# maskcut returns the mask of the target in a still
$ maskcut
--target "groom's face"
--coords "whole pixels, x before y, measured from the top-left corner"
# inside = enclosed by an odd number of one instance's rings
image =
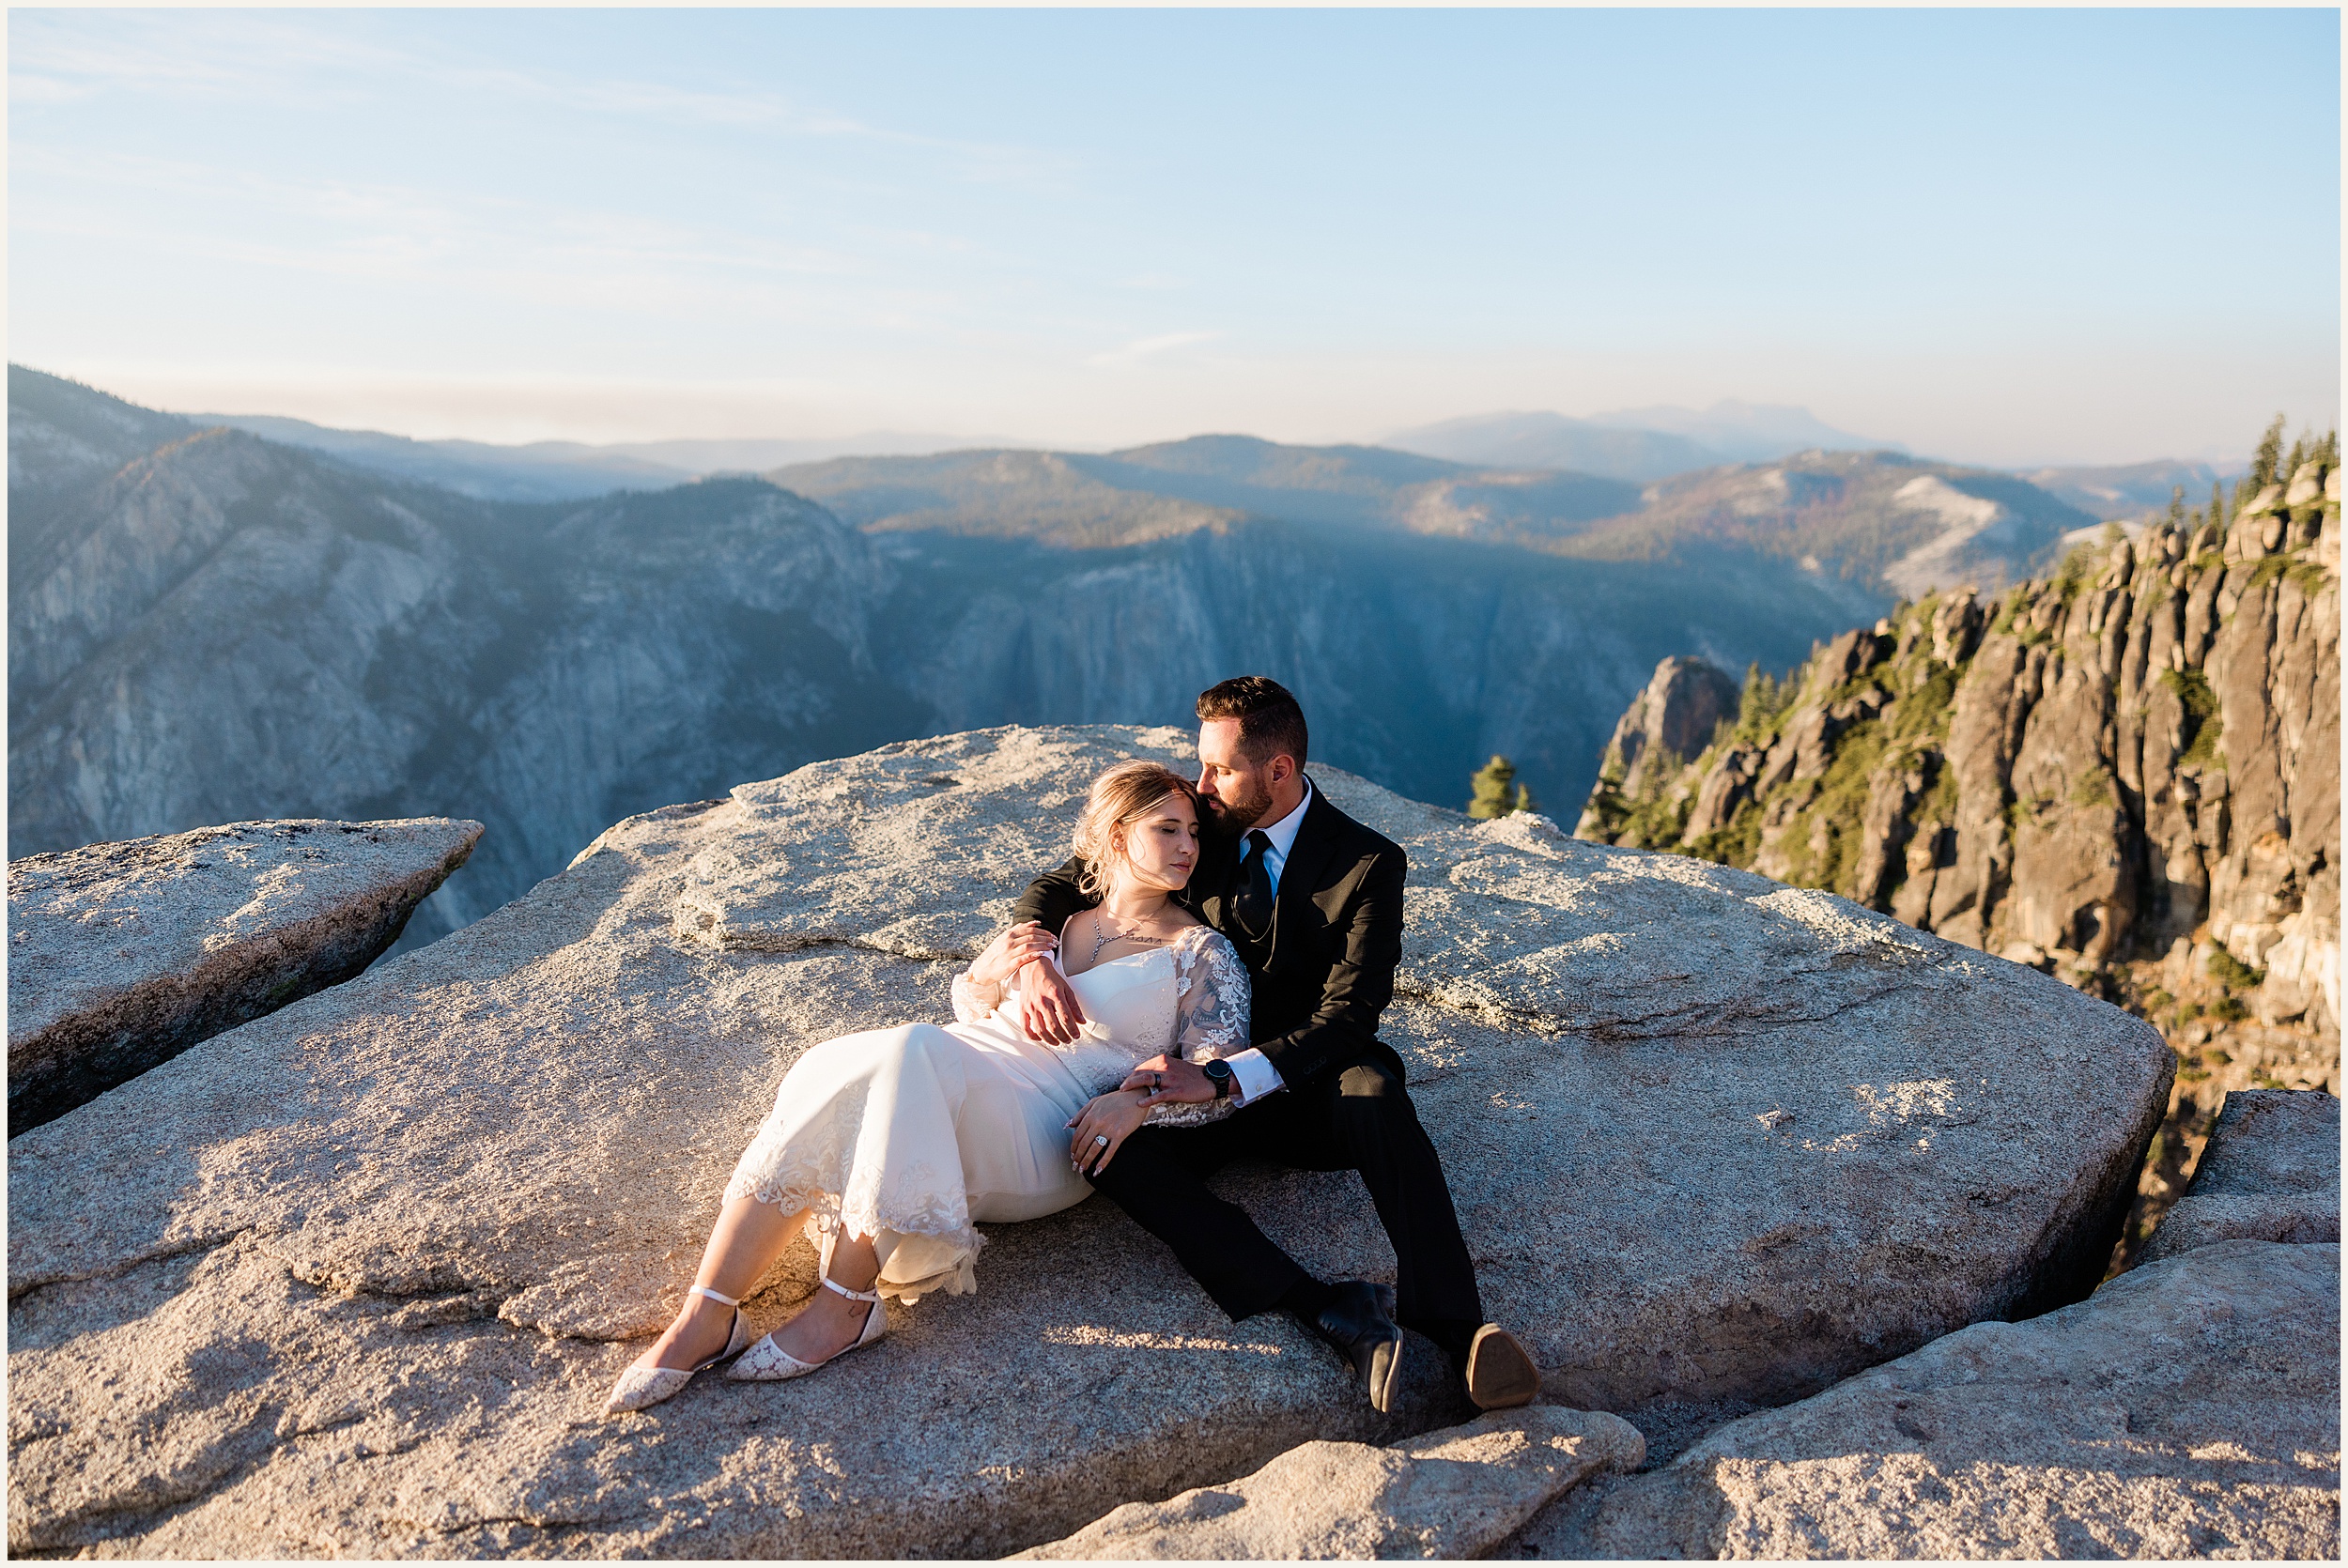
[[[1274,762],[1285,759],[1251,760],[1243,746],[1239,719],[1204,720],[1201,727],[1198,746],[1200,771],[1197,786],[1200,804],[1220,833],[1230,837],[1244,833],[1261,821],[1273,804],[1272,776]]]

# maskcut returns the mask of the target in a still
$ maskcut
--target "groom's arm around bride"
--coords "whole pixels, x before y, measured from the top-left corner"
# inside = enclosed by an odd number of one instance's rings
[[[1307,730],[1294,698],[1270,679],[1244,676],[1210,689],[1198,701],[1201,804],[1213,823],[1189,888],[1192,908],[1236,946],[1253,979],[1252,1050],[1239,1054],[1221,1084],[1182,1061],[1161,1062],[1166,1099],[1202,1099],[1228,1091],[1242,1102],[1236,1115],[1196,1128],[1143,1128],[1096,1185],[1173,1249],[1190,1273],[1234,1320],[1277,1307],[1293,1313],[1354,1362],[1374,1406],[1386,1409],[1398,1385],[1402,1340],[1395,1320],[1428,1334],[1466,1376],[1470,1394],[1486,1408],[1527,1402],[1537,1390],[1537,1374],[1515,1339],[1486,1321],[1440,1161],[1407,1094],[1402,1060],[1376,1036],[1399,961],[1406,861],[1402,849],[1338,809],[1303,776]],[[1213,1195],[1204,1177],[1242,1156],[1305,1169],[1358,1171],[1398,1257],[1397,1286],[1317,1280],[1271,1241],[1244,1210]],[[1014,915],[1055,931],[1089,904],[1074,863],[1036,880]],[[1071,1026],[1048,964],[1038,964],[1022,985],[1034,1003],[1028,1032],[1044,1038]]]

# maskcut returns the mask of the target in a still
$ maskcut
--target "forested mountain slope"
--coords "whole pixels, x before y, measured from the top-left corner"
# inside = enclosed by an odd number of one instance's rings
[[[1582,794],[1612,716],[1659,656],[1691,647],[1721,662],[1790,662],[1816,636],[1883,607],[1864,586],[1735,550],[1674,562],[1590,561],[1367,520],[1367,509],[1263,515],[1281,494],[1387,496],[1431,461],[1379,452],[1186,444],[1100,459],[1113,484],[1074,466],[1063,514],[1014,497],[1002,535],[837,513],[765,481],[741,477],[544,506],[488,501],[389,478],[237,431],[200,428],[51,377],[11,377],[13,569],[10,583],[10,853],[259,817],[458,815],[487,824],[472,861],[417,916],[419,936],[451,929],[526,889],[617,819],[898,739],[1007,722],[1187,722],[1196,692],[1235,670],[1262,670],[1291,684],[1310,705],[1320,758],[1424,799],[1457,801],[1483,758],[1506,750],[1546,799]],[[1125,505],[1166,508],[1182,526],[1120,533]]]
[[[1256,517],[1324,524],[1358,534],[1398,532],[1509,544],[1569,559],[1694,565],[1753,558],[1888,599],[1967,580],[1995,587],[2052,566],[2064,535],[2097,519],[2012,476],[1911,458],[1896,453],[1805,453],[1781,462],[1708,468],[1645,486],[1550,469],[1482,469],[1372,447],[1295,448],[1242,437],[1203,437],[1101,455],[1020,451],[963,452],[924,458],[847,458],[773,470],[768,477],[870,530],[939,531],[1090,546],[1166,537]]]
[[[1843,894],[1923,929],[2052,972],[2160,1023],[2182,1059],[2177,1103],[2152,1180],[2156,1199],[2177,1185],[2223,1087],[2340,1087],[2340,484],[2336,438],[2280,453],[2278,429],[2225,511],[2176,515],[2132,540],[2111,536],[2070,553],[2056,575],[1993,595],[1962,589],[1901,606],[1871,630],[1846,632],[1779,684],[1755,669],[1700,754],[1673,756],[1661,736],[1689,732],[1665,709],[1719,702],[1719,680],[1663,670],[1617,732],[1577,832],[1602,841],[1676,850]]]

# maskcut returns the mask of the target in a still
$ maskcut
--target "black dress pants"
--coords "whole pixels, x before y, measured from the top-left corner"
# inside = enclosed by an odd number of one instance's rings
[[[1364,1062],[1279,1091],[1218,1121],[1194,1128],[1144,1127],[1130,1137],[1094,1184],[1145,1228],[1167,1243],[1186,1268],[1234,1321],[1268,1310],[1307,1274],[1239,1207],[1211,1193],[1204,1177],[1234,1158],[1255,1158],[1303,1169],[1358,1171],[1398,1256],[1397,1319],[1443,1342],[1484,1321],[1474,1272],[1438,1158],[1398,1074],[1383,1064]]]

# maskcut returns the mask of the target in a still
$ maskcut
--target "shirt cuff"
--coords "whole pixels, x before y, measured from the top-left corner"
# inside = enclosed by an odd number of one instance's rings
[[[1259,1049],[1250,1048],[1225,1059],[1232,1071],[1238,1092],[1234,1103],[1245,1104],[1286,1086],[1276,1068]]]

